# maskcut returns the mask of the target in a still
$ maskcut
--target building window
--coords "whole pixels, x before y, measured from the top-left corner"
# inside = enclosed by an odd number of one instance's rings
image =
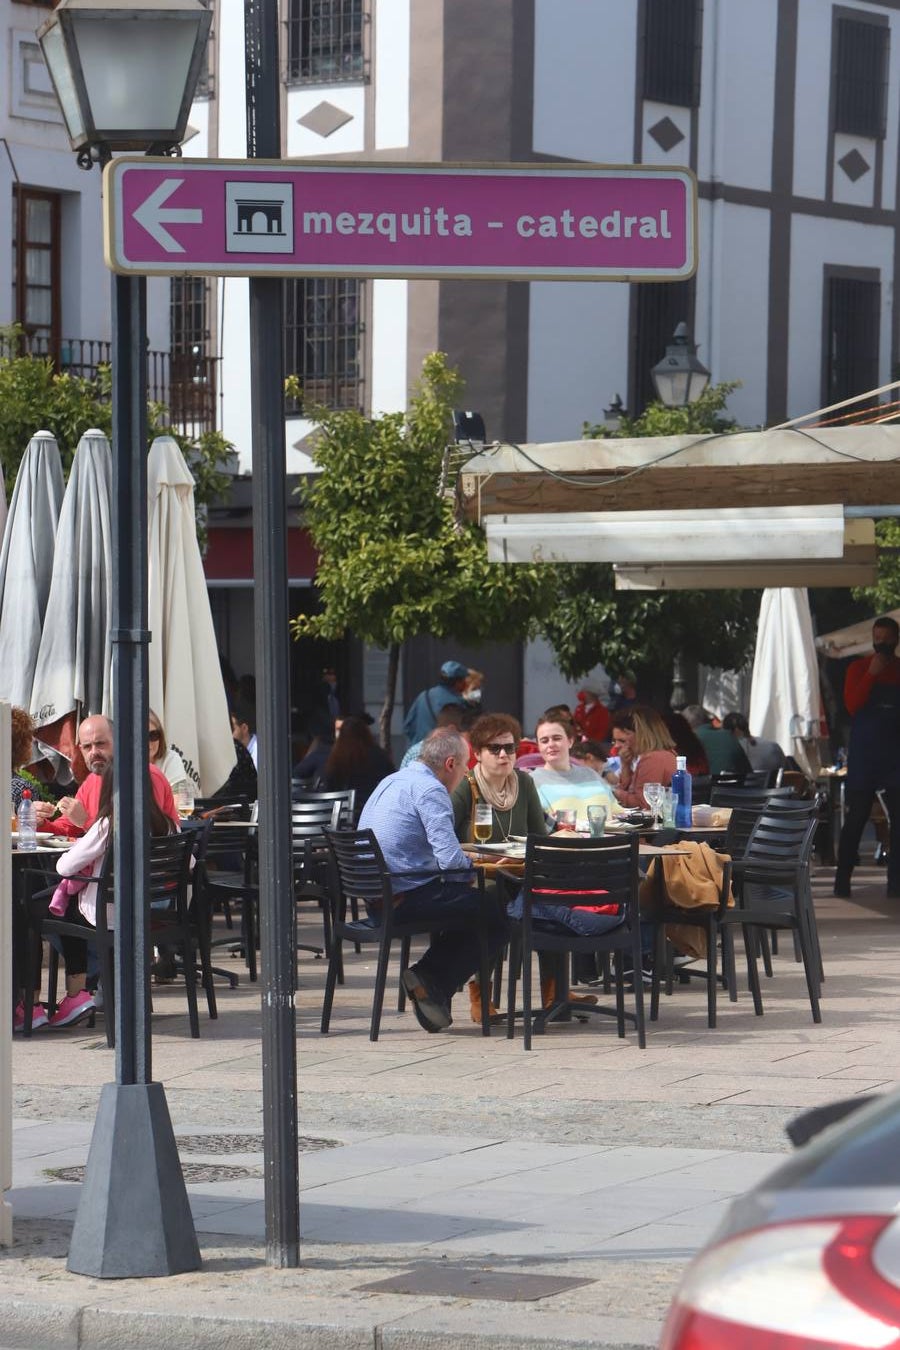
[[[694,293],[693,280],[670,283],[640,283],[632,287],[634,321],[633,325],[632,360],[628,407],[632,415],[639,416],[649,404],[657,398],[651,375],[652,368],[664,357],[666,348],[672,341],[675,329],[680,322],[687,322],[689,329],[693,328]]]
[[[365,0],[289,0],[287,24],[287,83],[321,83],[362,80],[366,78],[364,44]]]
[[[687,107],[699,107],[702,33],[702,0],[645,0],[643,47],[643,99]]]
[[[285,372],[298,378],[303,391],[303,404],[289,403],[288,413],[301,413],[304,406],[320,405],[333,409],[362,408],[363,332],[362,320],[363,282],[342,278],[304,278],[285,282]]]
[[[195,433],[214,429],[216,424],[216,360],[212,353],[211,328],[212,301],[210,279],[201,277],[173,276],[170,283],[170,346],[168,392],[167,400],[171,419],[178,426]]]
[[[864,393],[879,385],[879,338],[881,299],[880,281],[825,271],[825,325],[823,393],[825,406]]]
[[[880,139],[885,137],[890,30],[887,24],[844,18],[838,18],[835,25],[834,88],[834,131]]]
[[[15,185],[13,192],[13,320],[24,329],[27,350],[33,353],[50,355],[58,366],[60,355],[60,195]]]

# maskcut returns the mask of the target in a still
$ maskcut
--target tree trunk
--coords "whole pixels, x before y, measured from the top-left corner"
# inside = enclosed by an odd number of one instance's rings
[[[396,698],[396,689],[399,667],[401,644],[397,643],[392,643],[389,648],[384,701],[379,720],[379,740],[381,745],[387,752],[391,754],[391,730],[392,716]]]

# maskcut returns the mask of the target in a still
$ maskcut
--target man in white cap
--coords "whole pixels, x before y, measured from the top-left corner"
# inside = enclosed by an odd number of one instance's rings
[[[443,708],[455,704],[465,708],[463,696],[469,673],[468,667],[456,660],[448,660],[440,667],[440,683],[423,691],[418,695],[409,708],[404,719],[403,728],[410,746],[422,740],[436,727],[438,714]]]

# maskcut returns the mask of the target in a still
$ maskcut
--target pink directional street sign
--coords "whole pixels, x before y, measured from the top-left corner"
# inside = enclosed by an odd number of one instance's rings
[[[367,277],[465,277],[499,279],[660,280],[689,277],[695,269],[696,184],[689,170],[582,165],[426,166],[339,163],[219,161],[122,158],[104,170],[106,263],[116,272],[141,274],[336,275]]]

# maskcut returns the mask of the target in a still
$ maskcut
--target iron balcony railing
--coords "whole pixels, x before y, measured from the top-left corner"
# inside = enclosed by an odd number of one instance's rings
[[[176,354],[148,349],[148,398],[166,409],[172,425],[179,431],[192,438],[216,429],[216,405],[220,358],[207,356],[199,352]],[[59,372],[94,381],[101,366],[109,365],[111,360],[111,343],[104,340],[84,338],[64,338],[54,345],[46,334],[21,334],[10,338],[0,336],[0,355],[9,356],[20,354],[51,358]]]

